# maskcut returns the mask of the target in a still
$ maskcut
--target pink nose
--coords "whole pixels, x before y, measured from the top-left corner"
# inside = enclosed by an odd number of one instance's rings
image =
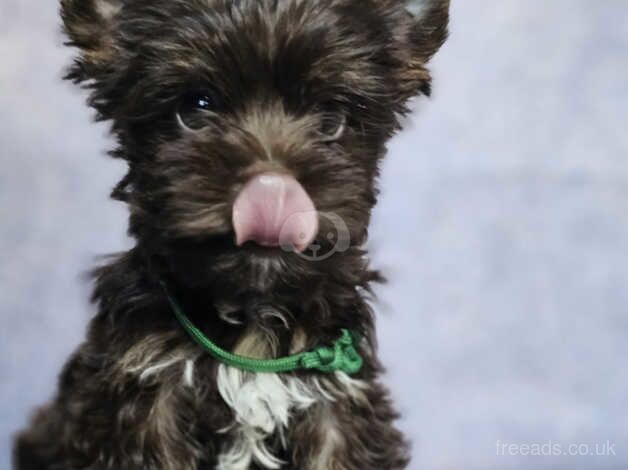
[[[318,233],[318,217],[315,206],[305,190],[296,179],[286,174],[268,172],[257,175],[247,182],[237,197],[233,207],[233,224],[236,236],[236,242],[238,247],[248,241],[252,241],[262,246],[290,248],[299,251],[304,251],[312,242]]]

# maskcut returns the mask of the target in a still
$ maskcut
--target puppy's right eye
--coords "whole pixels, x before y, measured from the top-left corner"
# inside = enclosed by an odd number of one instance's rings
[[[334,113],[328,113],[324,115],[321,121],[321,126],[320,131],[324,142],[332,142],[341,138],[345,131],[346,125],[346,115],[336,112]]]
[[[183,96],[180,102],[177,112],[177,118],[183,127],[195,130],[206,126],[208,115],[215,111],[218,106],[218,100],[209,92],[201,91],[187,93]]]

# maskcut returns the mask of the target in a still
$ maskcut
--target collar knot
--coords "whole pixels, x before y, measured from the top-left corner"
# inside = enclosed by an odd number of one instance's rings
[[[326,373],[331,372],[340,371],[349,374],[355,374],[362,368],[363,361],[356,349],[355,344],[358,340],[357,336],[343,328],[341,337],[335,341],[330,347],[319,347],[310,352],[306,353],[302,358],[302,364],[305,369],[315,369]]]

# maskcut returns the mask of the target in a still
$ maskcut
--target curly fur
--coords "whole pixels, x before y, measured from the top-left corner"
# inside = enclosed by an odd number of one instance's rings
[[[137,244],[95,272],[94,300],[98,307],[86,339],[64,367],[54,401],[37,411],[29,428],[17,437],[14,464],[18,470],[232,469],[373,470],[406,468],[409,456],[407,442],[393,424],[397,416],[385,388],[380,384],[369,285],[380,276],[369,268],[364,248],[371,209],[375,202],[378,165],[410,97],[430,92],[430,76],[425,65],[446,39],[449,0],[424,0],[418,16],[411,16],[402,0],[61,0],[62,14],[69,43],[80,51],[66,77],[90,90],[89,102],[101,120],[109,120],[119,145],[111,154],[128,162],[128,173],[112,194],[130,206],[130,232]],[[230,216],[233,200],[250,176],[270,169],[288,172],[302,184],[320,212],[333,213],[345,222],[352,245],[345,251],[316,262],[279,250],[268,252],[251,245],[235,246]],[[266,376],[240,372],[221,365],[200,350],[178,327],[158,282],[166,280],[191,320],[225,348],[263,357],[282,355],[331,342],[342,328],[358,329],[365,336],[360,348],[366,364],[356,377],[301,372]],[[210,89],[216,105],[200,129],[187,129],[176,116],[183,95],[198,88]],[[334,142],[321,138],[320,130],[330,113],[346,116],[346,131]],[[334,228],[321,217],[320,235]],[[326,248],[332,242],[322,235],[316,242]]]

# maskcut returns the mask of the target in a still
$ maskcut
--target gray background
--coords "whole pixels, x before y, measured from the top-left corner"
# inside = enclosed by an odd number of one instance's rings
[[[625,130],[628,68],[628,6],[624,0],[503,0],[499,1],[464,0],[454,1],[451,39],[434,62],[435,99],[418,101],[416,115],[391,145],[381,184],[383,192],[374,220],[372,242],[375,264],[383,268],[392,282],[379,290],[381,348],[395,396],[404,414],[402,425],[416,443],[412,469],[626,468],[628,464],[628,317],[628,219],[626,213],[628,190],[628,134]],[[122,171],[121,164],[103,156],[109,146],[104,125],[90,124],[82,95],[58,78],[70,55],[61,48],[55,1],[0,0],[0,395],[0,468],[8,468],[10,434],[23,425],[30,409],[50,396],[58,369],[80,339],[92,309],[87,303],[88,287],[79,275],[93,263],[94,256],[126,247],[124,207],[105,198]],[[616,457],[530,457],[497,454],[497,443],[593,444],[614,442]]]

